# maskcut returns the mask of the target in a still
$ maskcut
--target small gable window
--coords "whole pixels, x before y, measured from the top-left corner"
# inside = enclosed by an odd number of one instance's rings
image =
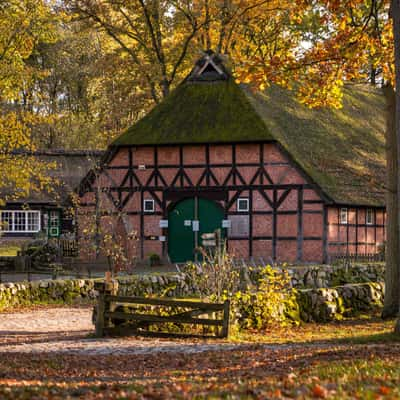
[[[347,224],[348,222],[348,209],[346,208],[341,208],[340,211],[340,224]]]
[[[249,210],[249,199],[247,198],[238,198],[237,203],[237,211],[240,212],[248,212]]]
[[[373,209],[367,209],[366,212],[366,224],[369,225],[373,225],[375,221],[374,220],[374,214]]]
[[[151,213],[153,213],[155,210],[155,203],[153,199],[145,199],[144,202],[143,206],[144,212]]]

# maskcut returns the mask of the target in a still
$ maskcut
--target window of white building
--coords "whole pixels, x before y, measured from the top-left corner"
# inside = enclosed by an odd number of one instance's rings
[[[0,222],[1,220],[0,229],[1,231],[7,233],[32,233],[39,232],[41,228],[40,219],[40,211],[24,210],[0,210]]]

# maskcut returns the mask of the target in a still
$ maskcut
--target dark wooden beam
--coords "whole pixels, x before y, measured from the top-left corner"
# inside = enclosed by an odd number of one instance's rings
[[[298,200],[297,203],[297,256],[297,262],[301,262],[303,258],[303,189],[299,188],[297,191]]]

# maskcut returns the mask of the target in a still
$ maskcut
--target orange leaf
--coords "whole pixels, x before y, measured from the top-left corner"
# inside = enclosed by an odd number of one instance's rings
[[[312,391],[313,397],[318,398],[326,398],[328,393],[327,394],[327,389],[326,389],[322,386],[317,384],[313,387]]]
[[[385,386],[380,386],[379,391],[380,394],[384,395],[388,395],[390,392],[390,388]]]

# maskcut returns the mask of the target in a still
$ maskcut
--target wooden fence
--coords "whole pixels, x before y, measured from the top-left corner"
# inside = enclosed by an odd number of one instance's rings
[[[78,243],[76,240],[60,238],[58,243],[62,257],[77,257],[79,253]]]
[[[230,304],[228,300],[223,303],[208,303],[196,301],[169,299],[136,297],[116,296],[118,282],[95,282],[95,288],[99,293],[97,308],[93,318],[95,325],[97,338],[106,335],[120,335],[133,334],[146,336],[167,337],[207,337],[224,338],[228,336],[229,324],[229,312]],[[155,331],[149,328],[164,324],[176,324],[176,326],[187,325],[216,327],[214,334],[205,333],[201,334],[196,333],[162,331],[162,327]],[[170,312],[178,307],[186,310],[177,312],[172,315],[158,315],[140,312],[142,307],[154,306],[166,308]],[[199,318],[205,315],[212,316],[208,318]],[[223,316],[211,318],[217,314],[221,314]]]
[[[329,254],[329,262],[331,263],[340,262],[346,264],[350,264],[356,262],[381,262],[385,261],[385,253],[365,253],[363,254],[351,253],[343,254]]]

